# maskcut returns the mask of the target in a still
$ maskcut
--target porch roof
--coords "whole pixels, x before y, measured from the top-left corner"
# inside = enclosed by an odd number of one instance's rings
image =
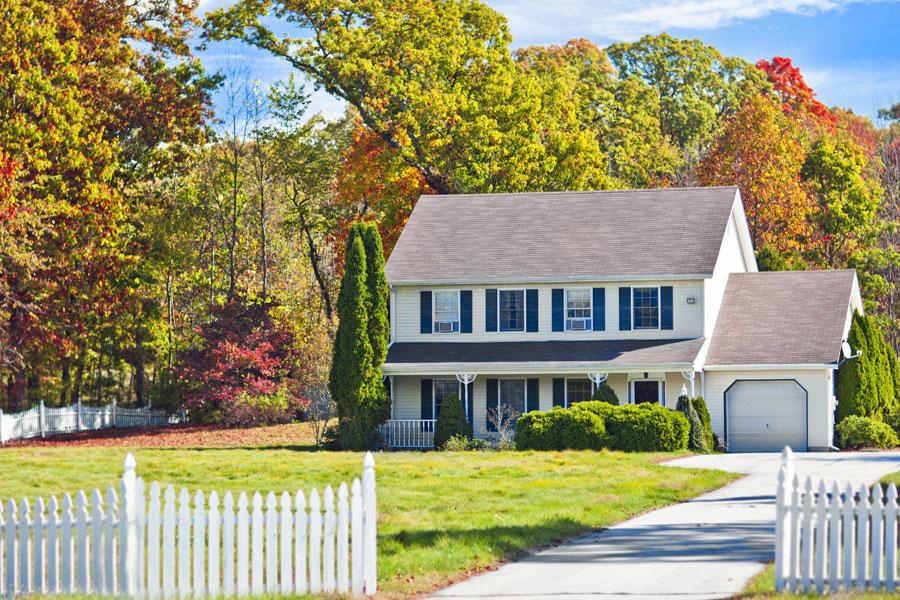
[[[690,368],[704,342],[704,338],[693,339],[513,342],[439,342],[395,343],[391,345],[383,370],[386,374],[441,371],[490,371],[500,369],[528,368],[532,370],[563,369],[628,370],[671,368]]]

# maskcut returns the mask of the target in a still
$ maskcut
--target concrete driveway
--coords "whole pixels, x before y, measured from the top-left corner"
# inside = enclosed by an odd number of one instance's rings
[[[727,598],[741,591],[749,580],[774,558],[774,495],[780,455],[773,453],[693,456],[668,462],[666,466],[716,469],[747,474],[743,479],[693,500],[649,513],[567,544],[534,554],[520,561],[456,584],[436,593],[434,598],[519,598],[533,600],[562,597],[566,600],[620,598],[625,595],[631,600],[672,597],[688,600]],[[900,453],[808,453],[795,455],[794,468],[802,478],[809,477],[872,484],[885,474],[900,470]]]

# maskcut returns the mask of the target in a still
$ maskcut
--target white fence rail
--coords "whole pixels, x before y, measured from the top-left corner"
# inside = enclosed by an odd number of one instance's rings
[[[140,598],[220,596],[243,596],[267,593],[297,594],[310,593],[373,594],[376,590],[376,505],[374,459],[368,452],[363,461],[362,481],[357,477],[350,487],[341,482],[336,496],[329,485],[321,498],[318,491],[275,494],[240,494],[236,499],[229,491],[220,502],[219,494],[181,490],[178,500],[171,484],[163,491],[157,482],[151,484],[147,495],[143,481],[135,476],[135,460],[130,453],[125,460],[125,471],[118,490],[111,486],[103,496],[96,488],[89,498],[79,491],[74,500],[67,493],[60,504],[55,496],[45,504],[41,497],[34,502],[9,500],[4,508],[0,503],[0,594],[9,597],[28,594],[75,593]]]
[[[900,513],[897,490],[893,483],[884,494],[881,485],[875,485],[871,493],[866,485],[862,485],[855,491],[849,483],[842,488],[837,481],[812,480],[808,476],[802,484],[792,465],[793,453],[786,447],[782,454],[783,463],[779,473],[776,497],[776,551],[775,568],[776,590],[808,592],[814,589],[817,594],[841,590],[862,592],[868,589],[894,591],[898,586],[898,517]]]
[[[169,424],[169,416],[165,411],[152,409],[148,407],[134,408],[118,408],[114,400],[112,404],[101,407],[84,407],[79,400],[78,404],[57,408],[46,408],[42,400],[39,405],[21,413],[5,414],[0,409],[0,443],[16,440],[86,430],[97,430],[107,428],[164,425]]]
[[[402,448],[432,448],[434,444],[434,433],[436,420],[396,420],[392,419],[380,425],[378,431],[381,443],[384,447],[393,449]]]

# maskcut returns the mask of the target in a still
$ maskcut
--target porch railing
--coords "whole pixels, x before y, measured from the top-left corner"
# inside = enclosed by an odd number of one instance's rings
[[[414,449],[429,448],[434,447],[434,438],[435,420],[419,419],[411,420],[390,420],[382,424],[379,428],[381,443],[384,447],[389,449],[406,448]]]

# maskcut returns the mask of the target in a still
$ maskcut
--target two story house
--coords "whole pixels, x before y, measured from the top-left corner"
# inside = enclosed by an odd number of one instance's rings
[[[435,418],[448,394],[457,393],[478,436],[493,430],[487,411],[505,405],[522,414],[588,400],[599,381],[611,385],[622,404],[651,402],[673,408],[681,392],[705,397],[715,432],[731,451],[828,449],[832,444],[835,375],[854,309],[863,310],[855,271],[758,272],[745,213],[737,187],[428,196],[420,198],[385,267],[391,293],[391,342],[383,371],[390,383],[393,418],[381,428],[386,444],[395,447],[429,447]]]

